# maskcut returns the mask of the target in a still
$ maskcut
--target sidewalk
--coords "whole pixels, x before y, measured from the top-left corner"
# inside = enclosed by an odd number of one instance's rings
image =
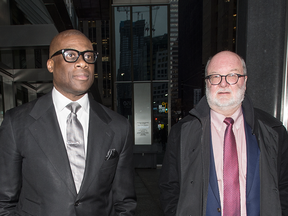
[[[163,212],[161,209],[159,197],[160,196],[160,192],[158,186],[158,182],[160,171],[159,167],[158,169],[135,169],[135,184],[137,199],[137,203],[138,203],[136,211],[136,216],[164,216]]]

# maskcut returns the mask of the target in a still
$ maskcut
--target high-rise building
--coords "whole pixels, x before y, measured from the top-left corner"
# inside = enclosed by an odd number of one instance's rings
[[[170,75],[171,101],[171,125],[172,125],[178,121],[180,117],[181,113],[181,101],[179,97],[178,73],[178,1],[180,0],[170,0]]]

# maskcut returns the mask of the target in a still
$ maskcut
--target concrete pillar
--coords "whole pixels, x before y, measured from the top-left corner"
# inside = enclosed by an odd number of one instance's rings
[[[4,110],[5,112],[10,109],[14,107],[15,107],[15,100],[14,87],[13,80],[5,77],[3,77],[3,88],[4,106]]]
[[[283,65],[284,61],[285,45],[285,38],[286,0],[255,0],[251,1],[247,0],[238,1],[236,51],[239,54],[246,60],[248,75],[247,93],[251,96],[255,106],[271,114],[280,119],[281,107],[282,82],[284,71]]]

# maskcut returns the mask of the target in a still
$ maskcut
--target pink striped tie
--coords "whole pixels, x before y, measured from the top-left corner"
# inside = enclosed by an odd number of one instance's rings
[[[227,126],[224,137],[224,145],[223,178],[224,188],[223,211],[223,216],[240,216],[240,196],[239,175],[239,171],[237,151],[235,137],[232,128],[234,121],[232,118],[225,118],[224,122]]]

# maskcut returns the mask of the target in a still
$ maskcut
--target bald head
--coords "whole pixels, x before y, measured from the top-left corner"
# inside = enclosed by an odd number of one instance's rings
[[[74,36],[82,36],[84,39],[89,40],[83,33],[78,30],[74,29],[69,29],[71,30],[68,30],[61,32],[53,38],[50,44],[49,51],[49,58],[51,58],[51,54],[52,55],[57,51],[64,48],[65,47],[61,47],[61,42],[65,41],[66,36],[67,37]]]
[[[246,65],[244,59],[237,54],[233,52],[229,51],[224,51],[220,52],[215,55],[208,60],[205,69],[205,78],[208,74],[208,68],[212,60],[212,64],[214,62],[221,64],[221,60],[222,61],[228,58],[232,57],[234,57],[236,61],[237,58],[239,62],[241,62],[243,69],[243,74],[246,75],[247,75],[247,70]],[[218,60],[218,59],[220,59],[220,63]]]

